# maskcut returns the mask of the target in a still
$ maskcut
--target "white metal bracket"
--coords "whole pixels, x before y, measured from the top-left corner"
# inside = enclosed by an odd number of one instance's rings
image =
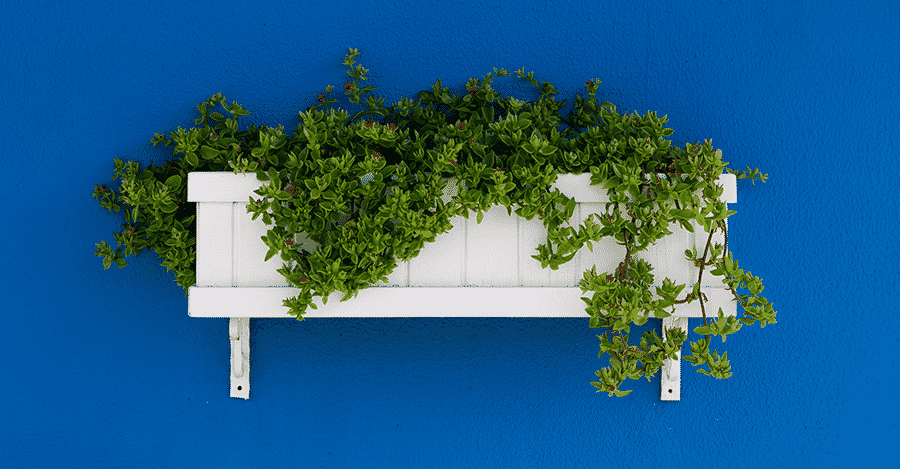
[[[229,330],[231,349],[231,367],[230,378],[231,386],[230,397],[239,398],[249,399],[249,331],[250,317],[231,317],[229,323]]]
[[[666,359],[662,368],[661,385],[661,400],[668,401],[680,401],[680,395],[681,359],[682,352],[679,350],[675,359]],[[666,328],[678,327],[687,334],[688,321],[688,317],[678,317],[670,316],[662,320],[663,336],[663,340],[666,340]]]

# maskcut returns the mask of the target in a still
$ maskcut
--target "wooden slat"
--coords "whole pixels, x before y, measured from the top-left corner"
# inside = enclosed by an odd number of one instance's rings
[[[243,173],[235,174],[231,171],[196,171],[188,173],[188,202],[248,202],[250,197],[258,200],[262,197],[252,193],[267,183],[258,180],[255,173]]]
[[[233,244],[234,240],[233,223],[233,203],[228,202],[197,203],[196,281],[197,285],[218,286],[233,286]]]
[[[572,174],[558,174],[556,182],[551,185],[551,193],[555,187],[568,197],[581,202],[609,202],[608,192],[601,186],[590,186],[591,174],[585,173],[576,175]],[[736,176],[733,174],[722,174],[717,177],[716,184],[724,186],[720,200],[727,203],[737,203]],[[697,190],[694,194],[702,198],[702,190]],[[656,173],[661,178],[667,178],[666,174]],[[652,179],[648,173],[643,176],[647,180]],[[628,199],[633,199],[630,195]]]
[[[312,297],[318,309],[308,309],[305,318],[363,317],[370,318],[405,317],[589,317],[585,310],[588,305],[580,297],[591,298],[592,292],[582,293],[581,288],[563,287],[372,287],[358,291],[358,296],[341,303],[342,293],[336,291],[329,296],[327,304],[323,304],[320,297]],[[287,307],[282,305],[283,300],[299,295],[302,290],[292,287],[190,287],[188,308],[190,317],[221,317],[290,318]],[[705,306],[708,318],[716,316],[719,306],[727,316],[736,316],[736,303],[731,292],[722,288],[701,288],[709,301]],[[699,301],[676,305],[676,315],[695,318],[703,317]],[[659,298],[653,289],[650,294],[653,299]]]
[[[234,261],[234,286],[289,286],[289,282],[277,271],[285,263],[278,254],[265,261],[268,248],[260,238],[266,235],[269,228],[264,222],[261,215],[255,221],[250,214],[246,213],[246,203],[233,203],[234,243],[233,257]],[[199,205],[207,205],[203,203]]]
[[[466,280],[464,286],[505,287],[519,286],[518,263],[518,230],[516,214],[509,215],[505,207],[495,205],[485,212],[481,224],[471,215],[465,234],[466,256]],[[455,285],[449,283],[445,286],[460,286],[459,282]]]
[[[257,180],[255,173],[243,173],[235,174],[231,171],[212,171],[210,172],[189,172],[188,177],[188,202],[248,202],[250,197],[257,199],[262,198],[252,192],[268,183]],[[558,188],[563,194],[580,202],[609,202],[608,193],[600,186],[590,186],[591,173],[582,174],[559,174],[555,183],[551,184],[550,192]],[[736,178],[734,174],[722,174],[717,177],[717,184],[724,186],[721,200],[727,203],[737,203]],[[702,192],[698,190],[694,194],[702,198]],[[658,176],[665,178],[665,174],[657,173]],[[644,175],[648,181],[651,175]]]
[[[453,227],[449,232],[436,236],[435,241],[431,243],[425,243],[418,255],[408,262],[409,274],[409,285],[431,285],[438,286],[461,285],[464,280],[465,240],[466,238],[467,220],[461,216],[454,216],[450,221]]]

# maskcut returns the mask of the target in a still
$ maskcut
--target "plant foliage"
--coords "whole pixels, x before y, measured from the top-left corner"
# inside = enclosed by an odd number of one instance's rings
[[[537,216],[547,229],[547,240],[532,257],[553,270],[573,259],[578,250],[609,235],[626,248],[625,258],[613,272],[585,271],[580,284],[590,317],[589,328],[604,328],[598,357],[608,353],[610,366],[596,372],[598,390],[621,396],[631,393],[619,389],[625,379],[649,378],[680,350],[687,337],[679,328],[644,333],[637,345],[629,343],[630,324],[643,325],[649,317],[664,318],[672,315],[676,304],[700,301],[704,324],[693,331],[706,337],[690,344],[691,355],[683,357],[703,373],[722,380],[731,376],[727,354],[709,350],[711,335],[726,336],[758,321],[762,327],[776,320],[772,305],[762,295],[761,279],[741,269],[728,251],[725,219],[733,213],[718,199],[724,189],[714,183],[727,164],[708,141],[674,148],[665,138],[673,133],[655,113],[620,115],[612,104],[595,100],[600,81],[587,81],[588,100],[576,95],[574,109],[562,117],[553,86],[519,70],[515,72],[542,92],[536,102],[502,98],[490,86],[495,77],[511,75],[496,68],[482,80],[469,79],[466,96],[451,95],[438,79],[431,89],[384,109],[383,98],[360,98],[376,88],[363,86],[368,70],[353,64],[358,51],[352,48],[344,62],[352,79],[343,86],[352,104],[362,103],[365,109],[353,115],[330,108],[332,85],[303,113],[292,138],[265,126],[239,132],[237,120],[250,112],[217,94],[198,105],[197,128],[155,135],[151,143],[174,147],[173,159],[160,168],[152,165],[141,171],[137,163],[115,160],[114,180],[121,177],[119,190],[96,185],[94,195],[109,211],[124,209],[123,232],[113,234],[120,246],[114,251],[104,240],[95,251],[106,267],[128,265],[123,258],[153,248],[186,292],[195,281],[195,206],[187,201],[187,174],[192,171],[255,172],[258,180],[268,182],[248,201],[247,212],[272,227],[261,240],[269,249],[265,260],[277,255],[286,263],[277,271],[302,293],[283,302],[299,321],[315,297],[342,291],[344,302],[371,284],[386,280],[398,263],[414,258],[426,243],[451,230],[450,218],[475,212],[479,224],[485,211],[496,203],[529,220]],[[692,232],[691,219],[710,232],[703,253],[684,251],[685,258],[701,269],[695,288],[679,299],[685,287],[665,278],[657,300],[651,299],[652,266],[631,256],[667,235],[672,221]],[[580,174],[590,172],[592,185],[601,185],[611,196],[604,215],[593,215],[576,229],[559,226],[571,219],[576,201],[549,187],[560,173]],[[699,287],[706,267],[714,275],[722,275],[746,316],[706,318],[705,298]],[[446,205],[441,198],[448,177],[460,181],[460,192]],[[311,253],[294,241],[303,233],[320,245]],[[740,179],[768,177],[748,168],[748,173],[726,170]],[[725,231],[725,246],[710,243],[715,230]],[[738,295],[737,288],[748,288],[752,295]],[[214,110],[220,104],[228,116]]]

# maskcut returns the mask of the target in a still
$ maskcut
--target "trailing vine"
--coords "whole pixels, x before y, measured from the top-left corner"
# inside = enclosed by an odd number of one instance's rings
[[[187,201],[186,174],[192,171],[253,171],[264,184],[248,202],[247,213],[271,226],[263,240],[268,248],[266,260],[278,255],[285,262],[279,272],[302,293],[283,302],[298,321],[319,295],[325,304],[330,293],[341,291],[346,302],[361,290],[386,279],[400,261],[411,261],[427,242],[452,229],[451,218],[475,212],[478,224],[493,205],[501,204],[527,221],[537,217],[547,229],[547,240],[532,257],[553,270],[573,259],[579,250],[611,235],[627,252],[615,271],[598,274],[595,266],[584,272],[580,289],[593,295],[584,298],[591,328],[602,328],[599,357],[609,353],[610,366],[597,371],[596,391],[623,396],[631,392],[618,389],[625,379],[651,378],[667,359],[674,359],[688,336],[678,328],[645,332],[637,345],[629,343],[630,325],[673,315],[677,304],[700,302],[703,324],[693,330],[705,338],[690,343],[691,355],[683,357],[703,373],[722,380],[731,376],[727,353],[709,352],[711,334],[725,339],[743,325],[775,323],[776,312],[763,296],[761,280],[740,269],[727,248],[726,218],[735,212],[718,199],[724,188],[714,183],[724,169],[738,178],[767,179],[756,170],[734,173],[708,141],[677,148],[664,138],[673,133],[655,113],[620,115],[610,102],[597,103],[598,80],[585,83],[590,100],[576,96],[574,109],[562,117],[552,84],[540,84],[523,70],[515,72],[542,92],[536,102],[502,98],[491,88],[493,75],[467,81],[462,99],[437,82],[413,101],[406,98],[386,109],[381,98],[369,97],[355,116],[331,107],[331,85],[303,112],[293,137],[282,135],[283,128],[255,127],[239,133],[236,119],[250,112],[219,94],[197,105],[203,127],[155,135],[151,143],[174,147],[172,161],[140,171],[138,163],[115,160],[115,179],[121,177],[120,191],[99,184],[92,195],[111,211],[126,206],[123,232],[113,234],[121,246],[114,251],[103,241],[94,253],[103,257],[104,268],[127,265],[123,257],[153,248],[186,292],[195,281],[196,245],[195,206]],[[667,227],[672,222],[693,233],[692,221],[709,233],[702,255],[687,249],[683,256],[701,270],[692,291],[679,298],[686,285],[676,285],[667,277],[652,299],[653,267],[635,255],[672,232]],[[592,214],[578,228],[560,226],[571,219],[577,201],[549,188],[560,173],[591,173],[591,183],[609,192],[604,215]],[[745,312],[741,319],[705,311],[708,298],[699,290],[707,266],[710,274],[721,277]],[[352,48],[344,62],[352,79],[343,86],[353,105],[375,88],[361,86],[369,70],[353,65],[358,52]],[[460,181],[459,193],[446,204],[442,197],[449,178]],[[716,231],[724,232],[725,246],[711,242]],[[317,249],[307,250],[305,240],[317,243]],[[231,117],[212,110],[219,104]],[[749,288],[751,295],[738,294],[740,288]],[[494,68],[497,77],[511,74]]]

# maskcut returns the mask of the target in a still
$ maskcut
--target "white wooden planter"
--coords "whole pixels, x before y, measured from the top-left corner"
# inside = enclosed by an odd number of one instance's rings
[[[308,309],[304,318],[483,317],[589,317],[582,296],[590,297],[591,292],[582,293],[578,283],[586,270],[595,265],[597,273],[614,271],[625,256],[625,248],[608,237],[593,246],[592,253],[585,245],[570,262],[553,271],[532,258],[538,245],[546,243],[547,230],[537,217],[529,221],[495,204],[478,224],[473,213],[468,220],[459,215],[450,220],[454,229],[425,244],[417,257],[408,262],[400,262],[386,283],[378,283],[343,303],[341,291],[331,294],[325,306],[319,297],[313,297],[318,309]],[[189,288],[188,310],[191,317],[230,317],[231,350],[231,397],[249,398],[249,318],[291,318],[282,300],[298,295],[301,290],[290,286],[277,270],[284,264],[278,255],[264,263],[267,248],[260,239],[269,230],[260,216],[254,221],[245,209],[250,197],[262,198],[252,192],[267,184],[257,180],[254,173],[237,174],[226,172],[191,172],[188,176],[188,201],[197,203],[197,246],[196,285]],[[693,220],[694,234],[671,222],[668,228],[674,233],[632,257],[646,259],[653,267],[655,286],[661,287],[666,276],[678,284],[687,284],[682,294],[691,290],[700,270],[684,259],[684,250],[695,246],[702,254],[708,234]],[[591,213],[604,214],[608,193],[599,186],[590,186],[590,174],[560,174],[552,187],[578,202],[570,223],[562,225],[577,229]],[[705,271],[701,287],[710,301],[706,304],[707,316],[714,316],[721,306],[726,316],[736,316],[736,302],[720,277]],[[667,360],[662,370],[661,400],[680,400],[680,352],[676,360]],[[702,318],[699,301],[675,306],[675,314],[663,320],[664,327],[679,327],[687,333],[688,318]],[[733,174],[721,174],[716,183],[724,187],[721,201],[736,204],[736,180]],[[457,193],[456,178],[448,179],[443,198],[445,204]],[[318,246],[301,233],[294,240],[310,252]],[[725,244],[721,231],[713,235],[713,243]],[[651,288],[654,300],[660,298]]]

